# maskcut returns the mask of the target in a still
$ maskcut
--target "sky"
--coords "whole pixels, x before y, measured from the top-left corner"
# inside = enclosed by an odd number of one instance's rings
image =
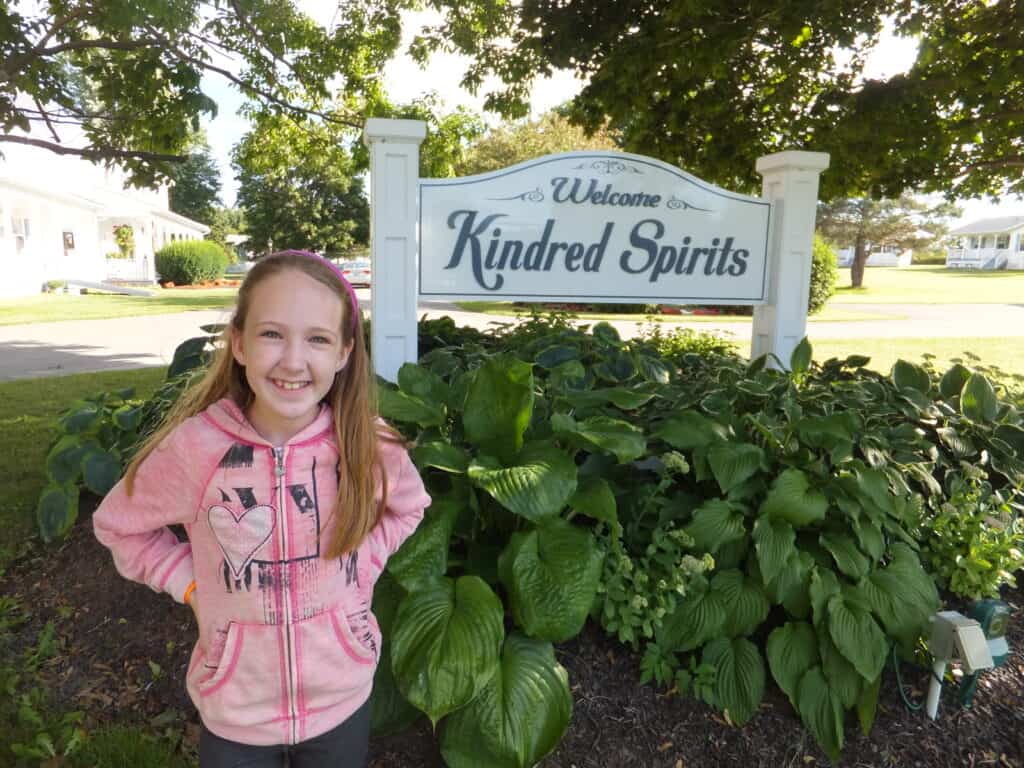
[[[492,83],[485,83],[476,97],[459,87],[458,83],[467,66],[467,59],[461,56],[439,53],[432,57],[427,70],[423,70],[404,52],[387,64],[384,73],[385,89],[392,101],[403,104],[435,90],[448,112],[461,105],[483,115],[488,122],[496,123],[497,117],[483,113],[482,98]],[[248,131],[248,121],[236,114],[243,100],[226,80],[218,76],[206,76],[203,89],[218,105],[218,116],[204,122],[210,145],[221,172],[223,203],[234,205],[237,188],[230,162],[231,147]],[[873,78],[885,78],[906,70],[915,58],[917,46],[915,41],[884,33],[881,41],[867,61],[865,76]],[[535,82],[531,100],[531,114],[538,115],[571,98],[581,90],[583,84],[568,71],[558,71],[551,77]],[[981,218],[1011,215],[1024,215],[1024,200],[1015,199],[996,206],[987,200],[960,201],[963,215],[953,226]],[[403,14],[403,39],[399,51],[405,51],[416,31],[439,18],[433,11]],[[332,24],[333,4],[307,0],[299,0],[298,5],[322,25]]]

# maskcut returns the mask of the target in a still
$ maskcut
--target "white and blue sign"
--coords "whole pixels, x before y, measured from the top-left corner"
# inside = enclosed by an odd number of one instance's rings
[[[447,180],[420,180],[420,296],[436,298],[555,301],[765,304],[771,206],[766,200],[726,191],[652,158],[615,152],[575,152],[547,156],[492,173]]]

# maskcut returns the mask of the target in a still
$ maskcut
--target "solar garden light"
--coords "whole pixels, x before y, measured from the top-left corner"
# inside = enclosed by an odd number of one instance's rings
[[[948,662],[955,660],[960,662],[966,676],[959,687],[959,698],[963,706],[970,707],[981,671],[1003,665],[1008,658],[1009,648],[1005,637],[1009,616],[1009,608],[1006,603],[996,600],[984,600],[974,603],[967,616],[955,611],[938,612],[933,618],[928,646],[934,659],[933,672],[926,703],[927,714],[932,720],[936,718],[943,679]]]

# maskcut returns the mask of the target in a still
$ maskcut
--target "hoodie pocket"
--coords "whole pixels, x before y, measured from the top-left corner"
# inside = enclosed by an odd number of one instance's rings
[[[283,696],[280,627],[272,625],[232,623],[228,627],[227,636],[217,669],[212,676],[195,681],[193,698],[205,721],[239,727],[253,726],[266,723],[287,712],[281,712]]]
[[[376,666],[380,635],[374,635],[375,624],[368,624],[365,631],[359,632],[359,615],[368,611],[354,611],[346,606],[340,605],[296,625],[296,650],[299,672],[299,706],[304,711],[316,711],[339,705],[371,685]]]

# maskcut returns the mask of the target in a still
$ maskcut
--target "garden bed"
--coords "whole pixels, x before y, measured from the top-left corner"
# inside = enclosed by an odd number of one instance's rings
[[[87,733],[111,724],[140,725],[154,733],[180,734],[183,753],[194,754],[199,723],[182,685],[195,630],[189,610],[120,577],[84,519],[74,528],[66,542],[53,548],[34,547],[0,578],[0,596],[12,598],[32,617],[16,629],[12,659],[34,644],[45,623],[53,620],[58,638],[55,655],[40,666],[38,685],[48,690],[59,710],[83,710]],[[568,669],[575,706],[571,723],[561,746],[541,764],[547,768],[743,766],[797,766],[829,764],[779,691],[771,687],[758,712],[743,729],[731,727],[721,715],[692,698],[669,695],[650,686],[639,686],[639,659],[590,624],[579,637],[558,647],[559,660]],[[973,710],[957,709],[947,694],[938,722],[931,722],[921,713],[908,711],[900,699],[891,667],[885,670],[877,720],[871,737],[863,737],[850,720],[841,766],[999,766],[1013,768],[1024,764],[1024,593],[1019,588],[1004,595],[1014,612],[1007,635],[1013,652],[1007,665],[981,679]],[[423,768],[443,765],[426,721],[407,733],[372,740],[372,768]],[[904,679],[914,700],[922,700],[927,683],[927,672],[904,666]]]

